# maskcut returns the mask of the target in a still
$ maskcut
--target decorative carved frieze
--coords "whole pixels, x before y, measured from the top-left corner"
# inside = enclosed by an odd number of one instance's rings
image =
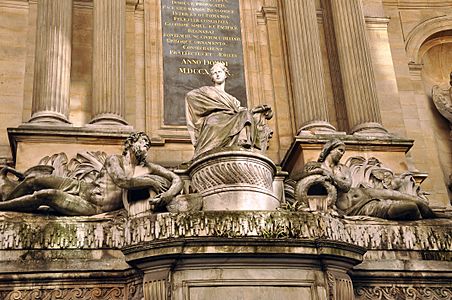
[[[194,173],[192,180],[193,187],[198,191],[202,191],[225,184],[248,184],[263,188],[271,191],[273,182],[273,173],[270,167],[258,162],[233,160],[229,161],[225,161],[210,165]]]
[[[409,285],[405,286],[395,285],[363,286],[357,285],[355,283],[355,300],[396,300],[400,299],[421,300],[441,300],[452,299],[452,286],[447,287],[417,286]]]
[[[378,219],[374,219],[374,221],[369,220],[355,221],[345,221],[346,227],[351,239],[352,243],[359,245],[368,249],[403,250],[437,250],[450,251],[452,244],[452,233],[449,229],[450,225],[447,220],[440,220],[436,221],[432,220],[427,221],[407,222],[395,222],[385,221]]]
[[[29,289],[21,288],[12,290],[0,291],[0,298],[6,300],[14,300],[18,299],[25,300],[43,299],[60,300],[66,299],[77,300],[98,300],[102,299],[117,300],[133,299],[131,298],[126,298],[126,293],[124,287],[85,287],[81,285],[76,287],[64,288],[59,287],[42,289],[38,288]]]
[[[133,245],[144,242],[148,242],[175,238],[204,237],[253,237],[276,238],[303,238],[307,239],[314,238],[328,239],[341,241],[350,240],[343,224],[339,219],[307,213],[265,212],[220,212],[199,212],[187,214],[161,214],[151,217],[143,217],[129,220],[126,226],[127,234],[126,245]]]

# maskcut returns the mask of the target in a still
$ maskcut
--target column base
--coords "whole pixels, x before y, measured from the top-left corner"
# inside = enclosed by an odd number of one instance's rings
[[[297,131],[297,135],[304,134],[304,133],[311,134],[323,134],[334,133],[336,132],[336,128],[332,125],[329,123],[325,121],[314,121],[306,124],[300,127],[301,128]]]
[[[31,117],[28,122],[31,125],[62,125],[71,124],[65,115],[57,112],[47,111],[42,111],[34,113]]]
[[[387,137],[392,135],[380,124],[375,122],[367,122],[354,126],[351,131],[351,134],[355,135],[376,136],[383,136]]]
[[[114,125],[119,126],[128,125],[128,122],[125,120],[120,116],[116,114],[107,113],[105,114],[100,114],[94,117],[89,123],[89,124],[94,125]]]

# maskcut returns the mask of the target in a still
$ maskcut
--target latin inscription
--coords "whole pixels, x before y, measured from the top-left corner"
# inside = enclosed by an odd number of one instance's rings
[[[240,23],[240,0],[162,0],[162,32],[164,79],[164,124],[169,125],[186,125],[185,112],[185,96],[188,91],[203,86],[212,84],[209,75],[210,68],[214,63],[222,62],[229,68],[231,75],[227,80],[226,91],[238,98],[244,106],[246,102],[246,93],[243,66],[243,53]]]

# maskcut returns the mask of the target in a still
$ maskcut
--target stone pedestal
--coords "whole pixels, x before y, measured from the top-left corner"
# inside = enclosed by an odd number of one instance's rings
[[[122,153],[124,142],[131,132],[128,126],[119,127],[124,130],[118,130],[118,128],[105,128],[58,126],[54,125],[50,126],[33,126],[28,124],[24,124],[17,128],[8,128],[8,135],[12,154],[15,161],[15,165],[16,169],[24,171],[30,167],[37,165],[40,160],[45,156],[50,156],[54,154],[64,152],[70,157],[74,157],[78,152],[89,151],[103,151],[109,154],[118,154]]]
[[[279,207],[280,201],[273,190],[273,182],[276,171],[276,167],[270,159],[260,154],[246,151],[225,151],[211,154],[193,161],[188,170],[191,180],[192,187],[203,197],[203,210],[209,211],[226,210],[274,210]]]
[[[324,144],[331,139],[337,138],[343,141],[346,145],[346,152],[341,161],[345,162],[349,156],[362,156],[366,158],[375,157],[382,161],[388,167],[397,173],[402,173],[408,171],[413,171],[407,161],[406,154],[413,145],[414,141],[406,138],[382,137],[384,136],[371,138],[357,135],[324,135],[322,136],[297,136],[292,144],[285,157],[281,163],[281,167],[292,175],[301,172],[306,162],[317,160],[320,152]]]
[[[334,241],[328,232],[347,235],[340,223],[331,218],[307,213],[235,212],[202,212],[198,213],[178,215],[166,214],[130,219],[131,236],[133,237],[123,249],[127,262],[144,272],[143,291],[145,300],[222,299],[272,300],[287,299],[316,299],[321,300],[332,299],[353,300],[353,284],[347,272],[362,259],[365,249],[348,243]],[[292,223],[292,231],[285,225]]]

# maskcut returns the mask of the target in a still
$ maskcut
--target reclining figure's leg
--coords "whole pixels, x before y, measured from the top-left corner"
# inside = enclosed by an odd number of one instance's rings
[[[31,195],[27,195],[12,199],[0,202],[0,211],[36,212],[41,205],[46,205],[58,212],[65,215],[93,215],[97,213],[97,207],[85,199],[78,196],[73,195],[54,189],[46,189],[35,192]]]

